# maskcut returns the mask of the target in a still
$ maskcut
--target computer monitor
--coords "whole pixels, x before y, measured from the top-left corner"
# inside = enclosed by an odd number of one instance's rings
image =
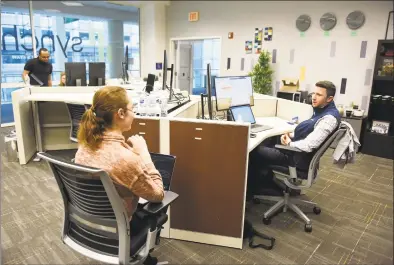
[[[212,89],[211,84],[212,80],[211,75],[211,68],[210,64],[207,64],[207,92],[208,108],[209,118],[211,121],[213,117],[212,112]]]
[[[168,72],[167,65],[167,59],[166,50],[164,50],[163,67],[163,74],[162,79],[163,77],[162,88],[164,90],[168,89],[167,88],[166,81],[167,83],[167,70]]]
[[[82,62],[74,63],[76,62],[67,62],[66,64],[65,62],[66,82],[66,86],[85,86],[87,85],[86,78],[86,63]]]
[[[89,63],[89,86],[101,86],[105,85],[105,73],[106,67],[104,62],[96,62],[92,63]]]
[[[229,110],[229,107],[249,104],[249,105],[253,106],[254,104],[252,81],[250,76],[233,76],[229,77],[215,77],[216,104],[217,111]]]
[[[244,122],[248,122],[252,124],[255,124],[256,122],[254,115],[250,106],[251,105],[242,105],[240,106],[234,106],[230,107],[230,110],[233,120],[236,121],[242,120]]]

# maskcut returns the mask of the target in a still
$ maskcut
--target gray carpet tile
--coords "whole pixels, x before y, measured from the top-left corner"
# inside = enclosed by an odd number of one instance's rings
[[[311,209],[304,209],[313,222],[313,233],[304,233],[304,223],[291,212],[281,213],[272,218],[272,223],[267,226],[261,222],[263,214],[272,204],[264,202],[260,204],[248,203],[246,213],[247,217],[253,224],[255,229],[276,238],[276,244],[274,250],[252,249],[245,244],[242,250],[163,238],[160,245],[153,253],[160,261],[167,261],[171,264],[393,264],[393,160],[384,159],[361,154],[357,155],[356,163],[341,169],[332,164],[331,151],[328,151],[321,160],[321,169],[318,181],[302,196],[317,203],[322,210],[320,215],[314,215]],[[61,242],[60,236],[62,224],[63,204],[55,181],[44,162],[32,162],[27,165],[22,166],[14,162],[8,162],[4,151],[1,156],[1,186],[2,190],[1,205],[1,239],[3,264],[99,264],[73,251]],[[70,159],[75,151],[71,150],[66,152],[62,151],[54,154]],[[0,131],[1,138],[11,130],[3,127]]]

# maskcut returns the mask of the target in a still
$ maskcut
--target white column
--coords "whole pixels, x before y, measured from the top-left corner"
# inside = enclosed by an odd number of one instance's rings
[[[163,62],[163,56],[166,45],[166,21],[165,10],[166,2],[148,2],[140,7],[140,49],[141,71],[141,78],[147,77],[149,73],[155,74],[157,75],[163,71],[156,71],[156,63]],[[167,51],[167,60],[170,67],[169,55],[169,51]]]
[[[66,33],[64,22],[64,20],[62,16],[57,16],[53,19],[56,25],[55,31],[53,32],[55,40],[55,51],[53,55],[55,60],[55,64],[53,66],[53,71],[64,71],[65,69],[65,62],[67,61],[58,40],[57,41],[57,36],[58,36],[63,46],[67,42]],[[67,48],[71,47],[72,43],[71,38],[68,44]],[[59,75],[54,77],[55,80],[60,80],[60,74],[57,74]],[[66,54],[67,54],[67,49],[65,50]]]
[[[124,38],[123,21],[113,20],[108,21],[108,45],[107,49],[108,55],[109,70],[110,78],[120,78],[122,74],[122,64],[121,64],[124,60],[125,51],[124,48]]]

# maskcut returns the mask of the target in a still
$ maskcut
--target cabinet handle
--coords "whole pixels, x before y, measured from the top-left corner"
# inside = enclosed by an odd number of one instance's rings
[[[145,135],[147,133],[143,132],[139,132],[140,135]]]
[[[143,122],[139,123],[139,125],[144,126],[147,124],[145,123],[141,123]]]
[[[200,128],[195,128],[196,131],[202,131],[204,129]]]
[[[203,139],[199,137],[195,137],[195,140],[201,140]]]

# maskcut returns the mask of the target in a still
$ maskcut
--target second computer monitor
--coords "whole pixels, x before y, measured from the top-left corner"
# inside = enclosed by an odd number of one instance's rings
[[[101,86],[105,85],[105,69],[106,71],[105,63],[103,62],[96,62],[94,63],[89,63],[89,86]]]
[[[66,85],[69,86],[86,86],[87,82],[86,81],[86,63],[71,63],[67,62],[69,63],[65,63],[66,81]]]
[[[253,90],[252,85],[252,81],[250,76],[233,76],[229,77],[215,77],[216,104],[217,111],[229,110],[230,107],[235,106],[246,105],[248,104],[252,106],[254,105]]]

